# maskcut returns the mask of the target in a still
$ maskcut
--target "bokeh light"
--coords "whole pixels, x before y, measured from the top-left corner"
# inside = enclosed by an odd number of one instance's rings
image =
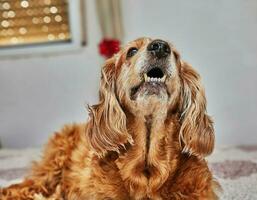
[[[68,4],[67,0],[5,0],[0,2],[0,47],[5,46],[21,44],[29,44],[49,42],[56,41],[62,41],[69,40],[71,36],[69,27]]]

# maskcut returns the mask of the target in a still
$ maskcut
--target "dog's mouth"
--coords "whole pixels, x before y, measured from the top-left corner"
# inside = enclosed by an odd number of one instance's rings
[[[166,78],[167,76],[162,68],[162,67],[155,66],[153,67],[152,67],[147,71],[143,73],[142,78],[143,79],[140,84],[136,86],[131,89],[131,99],[134,100],[135,100],[139,93],[144,93],[147,95],[159,95],[161,89],[166,88],[165,83]]]
[[[155,68],[150,69],[148,72],[144,73],[144,81],[147,82],[157,82],[164,83],[166,78],[166,76],[161,68],[157,67],[153,67]]]

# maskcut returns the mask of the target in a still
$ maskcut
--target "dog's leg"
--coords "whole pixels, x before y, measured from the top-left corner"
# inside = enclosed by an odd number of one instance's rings
[[[41,197],[47,199],[54,199],[54,194],[56,197],[57,186],[60,188],[57,190],[61,190],[62,175],[65,167],[64,166],[68,167],[68,163],[70,155],[79,138],[80,133],[84,127],[77,125],[72,126],[65,126],[60,133],[56,133],[50,140],[44,151],[43,158],[41,161],[34,163],[31,174],[20,184],[11,185],[10,187],[4,188],[0,190],[0,200],[36,200]],[[59,196],[57,199],[60,200]]]

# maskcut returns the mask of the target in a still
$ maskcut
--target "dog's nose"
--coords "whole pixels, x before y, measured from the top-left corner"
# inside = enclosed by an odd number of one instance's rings
[[[168,43],[162,40],[155,40],[153,41],[148,45],[147,50],[153,55],[160,59],[161,58],[162,58],[166,57],[170,55],[171,51],[170,47]]]

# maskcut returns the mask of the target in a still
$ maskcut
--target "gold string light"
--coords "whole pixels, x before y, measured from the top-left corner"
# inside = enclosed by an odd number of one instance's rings
[[[68,10],[68,4],[67,0],[0,0],[0,48],[3,47],[21,44],[21,45],[41,43],[56,42],[68,41],[71,39],[71,35],[69,27]]]

